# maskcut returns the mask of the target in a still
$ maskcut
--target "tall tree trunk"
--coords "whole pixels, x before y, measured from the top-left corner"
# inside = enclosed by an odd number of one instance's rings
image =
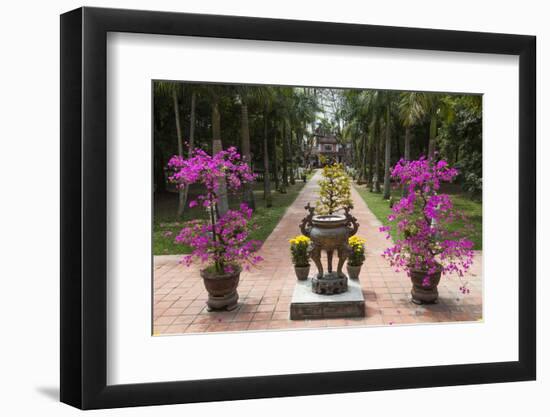
[[[396,140],[393,143],[395,144],[395,148],[396,152],[393,154],[396,155],[400,156],[402,155],[401,144],[400,138],[398,136],[397,132],[395,132],[395,136]]]
[[[352,139],[352,155],[353,167],[355,171],[355,179],[359,185],[362,183],[363,171],[364,167],[363,162],[364,159],[362,151],[363,141],[363,137],[357,138],[355,135]]]
[[[296,174],[298,177],[299,181],[302,174],[303,174],[303,170],[307,167],[307,162],[305,150],[305,147],[303,143],[303,136],[302,127],[300,127],[295,133],[296,140],[295,147],[296,152],[298,156],[294,160]]]
[[[282,187],[285,192],[289,184],[288,181],[288,145],[287,147],[288,139],[287,141],[288,131],[286,121],[283,121],[281,125],[281,129],[282,149],[283,153],[282,170]]]
[[[294,160],[293,139],[293,133],[292,129],[289,129],[289,146],[288,144],[289,154],[290,174],[289,181],[291,185],[295,185],[295,167]]]
[[[155,165],[155,192],[162,192],[166,190],[165,183],[166,185],[165,173],[164,169],[165,165],[165,161],[163,153],[160,146],[155,149],[155,155],[157,158],[157,162]]]
[[[273,171],[275,186],[275,190],[279,190],[280,186],[279,175],[279,170],[277,154],[277,136],[278,136],[276,127],[272,126],[270,130],[272,138],[271,145],[272,143],[272,151],[271,149],[273,164]]]
[[[390,197],[390,174],[391,152],[391,138],[390,115],[390,109],[388,104],[386,109],[385,134],[385,150],[384,173],[384,180],[383,199],[388,200]]]
[[[361,163],[361,170],[360,174],[361,182],[368,183],[367,162],[368,137],[365,133],[362,138],[361,145],[361,151],[360,156],[361,160],[360,165]]]
[[[381,143],[379,132],[380,131],[379,126],[379,121],[375,122],[374,137],[374,142],[375,152],[374,156],[375,160],[374,173],[372,183],[372,192],[380,192],[379,176],[380,156],[380,141]]]
[[[410,154],[411,136],[410,127],[406,125],[405,131],[404,152],[404,160],[409,161],[411,157]],[[403,197],[407,196],[408,192],[408,190],[406,186],[402,186],[402,195]]]
[[[252,165],[250,149],[250,138],[249,125],[248,108],[247,104],[243,102],[241,106],[241,144],[243,159],[248,165],[252,171]],[[255,203],[253,189],[253,184],[249,183],[244,184],[243,191],[243,198],[248,207],[254,210],[255,208]]]
[[[361,151],[362,147],[363,139],[362,137],[356,138],[355,136],[352,140],[352,155],[353,167],[355,171],[354,178],[360,185],[362,181],[363,171],[363,156]]]
[[[364,171],[364,157],[362,152],[363,142],[363,138],[359,137],[358,139],[352,139],[352,155],[353,167],[355,171],[354,178],[358,184],[361,184]]]
[[[188,158],[191,158],[194,150],[194,143],[195,123],[196,113],[195,115],[196,101],[196,93],[197,92],[193,91],[191,97],[190,121],[189,132]],[[183,204],[184,210],[186,206],[188,198],[189,189],[189,185],[185,184],[184,191]]]
[[[371,191],[373,191],[373,183],[372,179],[374,174],[374,156],[373,141],[370,141],[370,144],[368,144],[368,174],[366,178],[367,180],[366,185],[368,189],[369,185],[371,187]]]
[[[223,150],[221,135],[221,124],[219,108],[219,97],[214,97],[212,105],[212,149],[213,155],[214,155]],[[217,212],[218,216],[223,216],[229,210],[228,203],[227,186],[224,178],[219,183],[218,190],[216,190],[218,195]]]
[[[436,113],[431,115],[430,124],[429,141],[428,150],[428,154],[429,158],[433,159],[435,155],[435,141],[437,133],[437,117]]]
[[[175,119],[177,138],[178,154],[181,157],[183,157],[184,150],[180,115],[179,104],[177,90],[179,85],[176,85],[172,90],[172,94],[173,104]],[[184,212],[185,208],[185,190],[178,183],[178,195],[177,218],[181,218]]]
[[[269,152],[268,129],[268,124],[267,115],[268,114],[264,113],[264,127],[263,144],[264,176],[264,199],[268,208],[272,206],[271,186],[270,181],[269,158]]]
[[[410,161],[410,153],[411,137],[410,128],[411,127],[407,126],[405,132],[404,151],[404,159],[408,161],[409,159]]]
[[[384,174],[384,170],[383,172],[384,166],[384,139],[382,135],[382,129],[380,125],[379,130],[378,155],[378,161],[379,161],[377,174],[378,182],[377,192],[382,192],[383,181],[382,181]]]

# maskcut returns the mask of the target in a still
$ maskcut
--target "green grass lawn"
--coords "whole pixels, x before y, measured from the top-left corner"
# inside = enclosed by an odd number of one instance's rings
[[[193,219],[207,219],[205,211],[199,207],[187,208],[184,214],[183,219],[176,221],[175,216],[177,208],[177,193],[163,193],[155,196],[154,211],[153,240],[153,249],[154,255],[173,254],[184,254],[190,252],[190,248],[183,245],[175,244],[174,239],[186,221]],[[273,204],[271,208],[266,208],[263,198],[263,183],[254,183],[254,192],[256,207],[252,219],[252,224],[257,225],[257,229],[251,232],[251,239],[265,241],[282,217],[288,207],[292,204],[305,184],[300,180],[294,185],[289,185],[285,194],[272,190],[272,200]],[[230,206],[234,208],[238,207],[240,200],[239,195],[230,197]],[[201,191],[197,188],[191,188],[190,192],[189,201]]]
[[[481,202],[471,200],[468,196],[455,189],[451,191],[447,191],[451,196],[455,208],[463,212],[469,220],[473,226],[473,230],[468,236],[474,243],[474,250],[482,250],[482,206]],[[375,216],[385,225],[389,225],[387,217],[391,212],[388,201],[382,200],[382,193],[372,193],[363,185],[354,184],[354,186]],[[395,202],[401,198],[401,190],[392,190],[392,196]],[[452,230],[458,230],[464,227],[461,222],[456,222],[450,226]],[[392,236],[395,240],[396,235],[392,232]]]

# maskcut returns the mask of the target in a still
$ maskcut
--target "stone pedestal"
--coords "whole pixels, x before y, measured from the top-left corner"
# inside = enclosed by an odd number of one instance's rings
[[[348,287],[347,280],[348,282],[347,276],[339,276],[335,271],[330,273],[325,273],[323,277],[321,278],[314,276],[311,283],[312,287],[312,291],[317,294],[328,295],[332,295],[342,293],[347,291]]]
[[[365,317],[365,302],[360,285],[358,281],[348,280],[347,291],[339,294],[325,295],[312,292],[312,278],[302,281],[297,281],[294,291],[290,307],[290,320],[340,318]]]

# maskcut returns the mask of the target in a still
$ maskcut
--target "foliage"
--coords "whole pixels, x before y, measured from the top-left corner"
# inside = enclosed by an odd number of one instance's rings
[[[365,246],[366,240],[357,236],[353,236],[348,239],[348,243],[351,249],[351,252],[348,258],[348,265],[353,266],[361,266],[365,260]]]
[[[357,173],[355,178],[359,184],[367,183],[373,191],[379,191],[381,175],[384,171],[384,198],[388,197],[388,166],[394,165],[400,158],[409,159],[416,159],[421,155],[431,155],[435,156],[436,152],[459,169],[460,173],[456,180],[471,197],[480,198],[482,191],[482,139],[481,135],[482,119],[481,96],[422,92],[403,92],[391,95],[384,91],[370,90],[346,90],[343,95],[341,116],[343,121],[342,133],[345,141],[351,144],[353,155],[351,162]]]
[[[482,206],[481,202],[473,200],[467,195],[461,192],[460,187],[451,187],[446,184],[444,186],[445,192],[449,193],[452,201],[455,208],[463,212],[466,217],[466,221],[471,224],[472,228],[465,228],[464,223],[461,219],[457,219],[448,226],[454,230],[462,230],[466,233],[466,237],[474,243],[474,250],[483,250],[482,231]],[[356,190],[379,221],[386,226],[392,224],[388,220],[388,216],[392,214],[392,208],[387,201],[381,199],[379,195],[372,193],[364,187],[356,186]],[[399,201],[403,195],[402,190],[393,186],[391,195],[394,203]],[[393,240],[399,237],[395,228],[390,231]]]
[[[316,207],[316,211],[320,214],[332,214],[336,211],[352,204],[351,199],[351,185],[349,177],[346,174],[342,165],[340,164],[336,163],[332,165],[326,165],[323,169],[323,178],[319,181],[320,189],[320,197],[319,202]]]
[[[449,194],[438,194],[441,183],[450,181],[458,175],[458,170],[450,167],[444,159],[437,162],[422,157],[418,160],[410,161],[400,160],[392,170],[392,175],[407,191],[407,195],[394,205],[389,220],[393,226],[383,226],[379,229],[386,233],[389,240],[392,227],[397,229],[399,237],[393,246],[386,249],[383,255],[396,270],[405,269],[408,273],[412,269],[425,271],[428,280],[431,274],[441,270],[443,274],[456,272],[460,277],[473,263],[473,242],[463,236],[463,230],[454,230],[449,226],[459,218],[465,221],[464,215],[454,208]]]
[[[441,151],[449,160],[454,160],[454,165],[461,171],[458,179],[461,184],[463,189],[469,193],[472,197],[480,198],[482,193],[482,127],[481,98],[478,96],[465,96],[457,98],[452,101],[452,105],[454,116],[453,122],[444,122],[440,130],[440,147]]]
[[[249,166],[241,158],[234,148],[230,148],[226,151],[221,151],[212,156],[200,149],[196,150],[191,158],[185,159],[180,156],[173,156],[168,163],[168,168],[173,172],[169,179],[180,187],[197,183],[203,184],[206,190],[205,194],[199,195],[197,199],[190,202],[189,206],[194,207],[200,204],[210,214],[210,220],[206,222],[199,220],[190,221],[179,233],[174,240],[178,243],[187,245],[192,248],[191,254],[184,257],[183,261],[186,265],[190,265],[194,259],[211,264],[218,273],[230,273],[235,271],[235,265],[243,265],[247,268],[261,261],[261,257],[254,255],[262,242],[249,240],[250,227],[249,222],[253,211],[242,203],[238,210],[229,210],[224,214],[220,216],[216,207],[220,198],[218,191],[220,182],[225,179],[228,189],[236,191],[244,184],[254,180],[254,176],[251,172]]]
[[[309,266],[309,255],[308,251],[310,243],[310,239],[306,236],[302,235],[299,235],[289,240],[290,246],[290,251],[293,264],[298,267]]]

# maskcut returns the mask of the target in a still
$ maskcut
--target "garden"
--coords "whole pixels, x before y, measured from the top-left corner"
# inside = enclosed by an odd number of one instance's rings
[[[154,335],[210,332],[478,321],[482,319],[482,176],[481,97],[472,95],[317,88],[200,84],[158,81],[154,83],[153,245],[154,271],[153,331]]]

